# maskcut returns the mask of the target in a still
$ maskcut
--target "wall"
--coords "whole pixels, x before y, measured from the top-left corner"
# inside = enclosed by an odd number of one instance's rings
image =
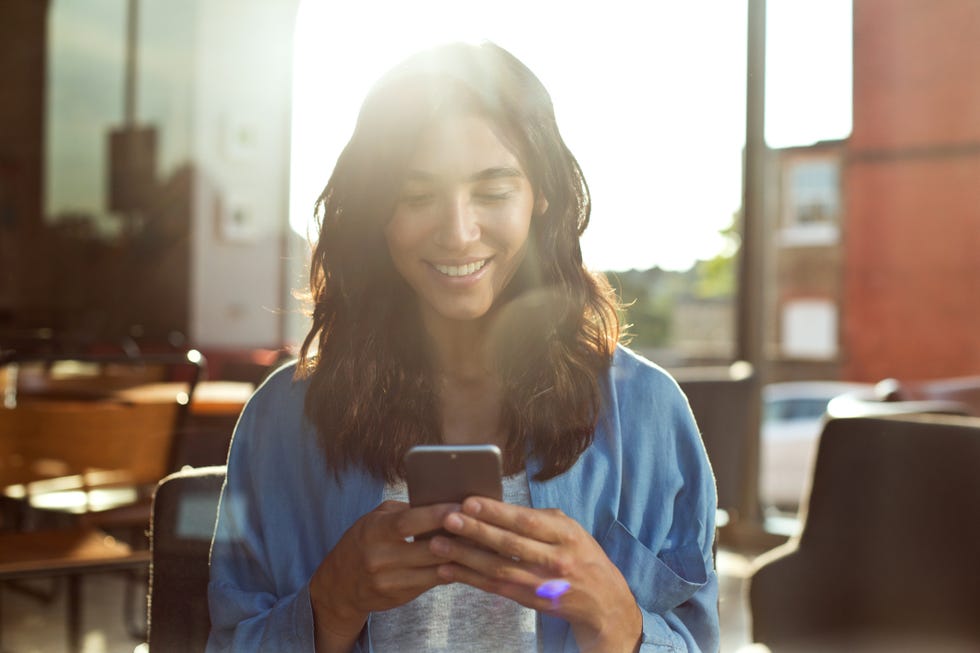
[[[48,9],[47,0],[5,0],[0,28],[0,151],[0,325],[12,319],[14,312],[21,304],[29,302],[36,289],[26,286],[19,269],[30,254],[23,245],[41,226],[42,153],[44,116],[46,51],[44,46],[45,20]]]
[[[288,218],[289,154],[293,30],[298,0],[213,0],[201,4],[196,29],[195,83],[193,105],[193,150],[197,167],[192,234],[191,338],[196,346],[211,347],[278,346],[283,336],[281,311],[287,298],[283,269],[284,234]]]
[[[844,279],[845,378],[874,381],[887,376],[915,379],[974,374],[980,371],[980,202],[980,4],[974,0],[923,2],[916,0],[854,0],[854,120],[846,172],[847,198]]]

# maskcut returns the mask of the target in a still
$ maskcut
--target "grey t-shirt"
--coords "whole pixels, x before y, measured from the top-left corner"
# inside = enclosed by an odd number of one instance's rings
[[[538,651],[537,613],[511,600],[459,583],[435,587],[408,603],[390,610],[374,613],[370,622],[370,636],[374,649],[383,652],[446,652],[501,653]],[[503,479],[503,498],[507,503],[530,506],[530,497],[526,471]],[[403,481],[385,486],[384,500],[407,501],[407,490]]]

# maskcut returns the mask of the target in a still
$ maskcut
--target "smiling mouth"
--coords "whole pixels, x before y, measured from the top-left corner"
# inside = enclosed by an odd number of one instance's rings
[[[483,260],[463,265],[456,266],[448,265],[433,264],[433,267],[442,274],[449,277],[463,277],[473,274],[484,267],[489,261],[489,259],[483,259]]]

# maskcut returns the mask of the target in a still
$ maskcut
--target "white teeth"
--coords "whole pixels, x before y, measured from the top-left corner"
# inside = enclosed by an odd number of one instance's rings
[[[450,266],[434,264],[434,267],[441,273],[450,277],[458,277],[470,275],[483,268],[488,261],[485,259],[480,261],[458,266]]]

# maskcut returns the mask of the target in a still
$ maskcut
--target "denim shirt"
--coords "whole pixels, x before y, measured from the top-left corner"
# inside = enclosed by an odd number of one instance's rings
[[[644,616],[640,651],[716,651],[719,645],[718,590],[712,554],[716,497],[713,475],[687,401],[673,379],[660,368],[620,346],[604,381],[604,401],[593,443],[567,472],[543,482],[533,479],[541,464],[532,457],[526,464],[533,507],[559,508],[590,533],[625,577]],[[294,366],[287,366],[270,377],[247,403],[234,434],[211,553],[209,600],[212,625],[207,651],[314,652],[314,628],[308,585],[320,562],[355,521],[381,503],[384,481],[359,468],[352,468],[336,477],[325,465],[314,427],[304,418],[303,405],[307,382],[293,380]],[[578,650],[568,622],[540,613],[539,632],[545,653]],[[354,650],[371,652],[370,618]]]

